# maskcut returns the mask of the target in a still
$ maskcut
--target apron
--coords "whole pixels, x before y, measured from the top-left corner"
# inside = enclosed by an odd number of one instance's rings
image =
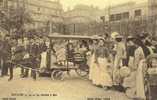
[[[40,68],[46,68],[47,66],[47,52],[43,52],[42,51],[41,56]]]
[[[136,82],[136,96],[145,100],[146,99],[144,85],[144,81],[143,68],[145,65],[144,64],[144,60],[141,60],[139,63],[138,70],[137,68]]]
[[[108,67],[108,63],[106,58],[100,58],[99,56],[98,60],[98,64],[94,63],[93,62],[92,68],[91,79],[93,83],[93,84],[97,85],[106,86],[110,86],[108,87],[112,86],[112,79],[109,73]]]

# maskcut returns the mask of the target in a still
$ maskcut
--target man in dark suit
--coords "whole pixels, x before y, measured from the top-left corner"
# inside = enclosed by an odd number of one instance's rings
[[[15,51],[17,44],[17,42],[16,37],[12,37],[10,41],[12,42],[10,42],[11,46],[11,61],[14,61],[15,59]],[[12,62],[8,62],[10,63],[9,70],[10,74],[10,78],[7,80],[9,81],[13,79],[13,72],[14,64]]]
[[[0,36],[0,70],[2,67],[3,61],[2,57],[3,45],[3,40],[1,34]]]
[[[39,50],[39,46],[35,38],[34,38],[30,40],[32,41],[30,42],[32,42],[30,46],[30,53],[31,65],[32,69],[35,69],[31,71],[32,76],[35,81],[36,79],[36,71],[33,71],[39,67],[39,64],[40,60],[39,62],[40,57]]]
[[[30,44],[29,40],[27,36],[25,36],[24,39],[23,43],[24,45],[24,58],[22,60],[23,63],[21,64],[24,65],[24,66],[29,68],[31,66],[30,63],[30,57],[29,59],[30,51]],[[29,73],[29,69],[24,69],[23,67],[22,71],[23,69],[23,77],[22,75],[23,78],[28,77]]]
[[[4,41],[3,42],[3,46],[2,55],[3,63],[1,75],[2,76],[8,75],[8,68],[12,65],[8,62],[11,60],[11,45],[9,39],[10,41],[10,35],[6,35]]]
[[[24,56],[24,48],[23,41],[21,37],[19,37],[17,41],[18,41],[15,52],[15,61],[17,64],[21,64],[22,61]],[[24,68],[21,68],[21,77],[25,76],[24,75]]]

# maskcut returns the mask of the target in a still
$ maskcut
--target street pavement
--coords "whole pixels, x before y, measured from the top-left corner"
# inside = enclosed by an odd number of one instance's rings
[[[77,76],[74,72],[70,72],[72,73],[70,77],[66,74],[64,74],[65,76],[64,80],[61,81],[57,80],[52,80],[51,78],[45,77],[38,77],[36,81],[31,78],[31,77],[23,79],[24,78],[20,78],[20,69],[16,69],[14,73],[14,78],[13,80],[8,82],[8,78],[7,76],[0,78],[0,100],[130,100],[132,99],[128,99],[125,94],[114,90],[105,90],[101,88],[94,86],[89,80],[85,78],[81,78]]]

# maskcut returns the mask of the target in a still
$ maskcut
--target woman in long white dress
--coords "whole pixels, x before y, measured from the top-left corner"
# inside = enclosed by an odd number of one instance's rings
[[[134,59],[134,65],[132,66],[135,66],[131,68],[133,68],[133,72],[134,74],[131,83],[133,83],[133,84],[131,87],[129,84],[129,88],[126,92],[127,95],[131,98],[136,98],[144,100],[146,100],[144,85],[144,74],[146,66],[145,59],[150,53],[151,55],[151,51],[145,46],[144,41],[142,41],[139,39],[137,39],[135,43],[139,46],[138,47],[135,51],[134,57],[135,61]]]
[[[88,57],[87,59],[88,59],[87,63],[89,67],[89,80],[92,80],[93,70],[94,60],[95,56],[94,52],[96,48],[97,42],[98,41],[91,41],[93,40],[89,41],[90,42],[89,45],[89,52],[87,53]]]
[[[92,72],[91,79],[93,84],[97,86],[107,87],[111,87],[112,85],[112,79],[110,74],[109,73],[109,69],[110,69],[108,60],[109,54],[108,50],[104,45],[104,41],[102,40],[100,40],[98,46],[95,51],[94,55],[92,56],[93,58],[92,62],[93,62],[91,66],[89,67],[92,68]]]

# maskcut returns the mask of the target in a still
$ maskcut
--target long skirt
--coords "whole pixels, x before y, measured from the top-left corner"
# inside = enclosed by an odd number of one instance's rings
[[[124,87],[128,87],[128,89],[126,91],[126,95],[131,98],[136,98],[134,97],[139,98],[143,100],[144,100],[146,99],[144,85],[144,68],[145,64],[144,64],[143,60],[139,62],[139,65],[136,71],[132,71],[131,75],[128,77],[124,79],[124,83],[123,84]]]
[[[122,59],[121,59],[117,56],[115,56],[114,64],[113,73],[113,81],[114,83],[112,84],[117,85],[121,84],[121,78],[119,76],[119,69],[121,68],[118,68],[122,66]]]
[[[146,99],[144,85],[144,68],[145,64],[143,59],[142,61],[139,62],[139,66],[138,66],[136,78],[136,95],[137,97],[145,100]]]
[[[93,83],[93,84],[97,85],[106,86],[110,86],[108,87],[112,86],[112,79],[109,73],[108,67],[108,63],[106,58],[98,58],[98,64],[94,63],[93,62],[92,70],[92,74],[91,79]]]
[[[128,65],[132,72],[133,71],[136,69],[134,63],[134,57],[129,57],[129,60]]]
[[[43,52],[42,54],[41,52],[41,57],[40,68],[46,68],[47,66],[47,52]]]
[[[132,71],[130,75],[128,77],[124,78],[123,83],[123,87],[127,88],[126,93],[125,91],[126,95],[130,98],[132,98],[136,97],[136,74],[137,72],[136,71]]]
[[[134,61],[134,57],[130,57],[129,59],[128,66],[130,68],[131,72],[129,76],[125,78],[124,77],[123,83],[123,87],[127,88],[126,93],[126,94],[129,98],[133,98],[136,97],[136,81],[135,83],[136,79],[136,75],[137,71],[135,70]]]

